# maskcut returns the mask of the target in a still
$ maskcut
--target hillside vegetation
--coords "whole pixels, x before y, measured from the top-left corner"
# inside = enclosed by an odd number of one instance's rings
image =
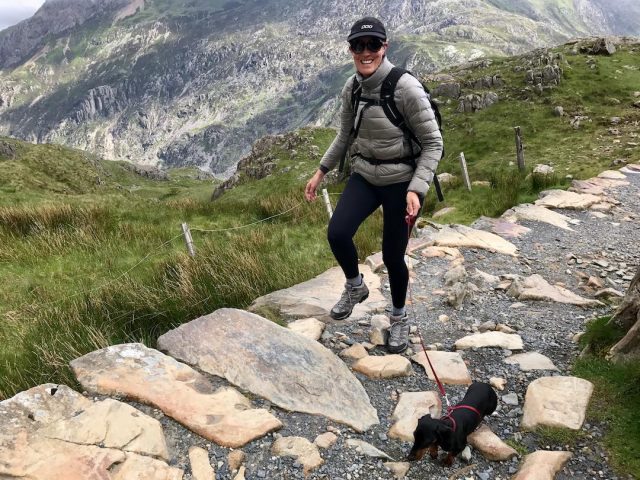
[[[125,341],[141,341],[153,347],[157,336],[177,325],[221,307],[245,307],[257,296],[304,281],[334,265],[325,237],[327,216],[321,201],[310,205],[302,200],[302,189],[334,135],[332,129],[307,129],[259,141],[250,157],[243,163],[235,185],[211,203],[213,182],[195,170],[171,170],[165,178],[123,163],[106,161],[55,145],[34,145],[7,138],[0,139],[0,302],[0,399],[46,381],[75,384],[67,365],[71,359],[98,348]],[[584,179],[620,160],[640,162],[637,133],[640,111],[635,91],[640,87],[640,45],[627,42],[612,56],[573,54],[574,45],[507,59],[494,59],[448,72],[457,83],[499,74],[505,84],[491,89],[500,97],[498,103],[474,113],[457,113],[458,102],[441,96],[447,154],[438,171],[459,174],[458,153],[464,150],[472,179],[490,182],[467,193],[457,181],[445,188],[446,203],[438,205],[430,192],[426,213],[451,205],[458,209],[444,220],[469,223],[480,215],[495,216],[514,204],[532,199],[538,191],[552,184],[568,185],[566,175]],[[540,91],[524,82],[527,68],[547,54],[561,53],[562,79],[559,86]],[[544,179],[519,172],[509,163],[515,161],[514,125],[522,126],[528,172],[538,163],[553,165],[557,175]],[[362,258],[379,249],[379,215],[373,216],[358,233],[357,241]],[[188,257],[181,235],[180,223],[187,222],[192,229],[196,250],[195,258]],[[463,95],[486,90],[462,86]],[[553,116],[556,105],[563,106],[566,116]],[[329,186],[331,193],[338,194],[342,186],[338,183]],[[577,129],[572,124],[576,117],[583,117]],[[610,117],[620,118],[613,126]]]

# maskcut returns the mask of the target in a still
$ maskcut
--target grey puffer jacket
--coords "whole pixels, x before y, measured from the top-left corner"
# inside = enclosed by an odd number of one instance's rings
[[[391,123],[387,118],[381,106],[373,106],[366,110],[362,118],[358,136],[349,148],[353,172],[360,174],[373,185],[382,186],[401,182],[410,181],[408,191],[413,191],[424,197],[428,190],[442,154],[443,142],[435,117],[426,94],[419,81],[411,75],[405,74],[399,80],[395,90],[394,98],[398,109],[403,116],[408,126],[420,141],[422,146],[421,155],[416,159],[417,169],[405,163],[384,163],[376,166],[362,157],[373,158],[379,160],[396,160],[414,155],[412,143],[404,134],[402,130]],[[393,67],[392,63],[385,57],[379,68],[369,78],[363,78],[357,73],[348,79],[342,91],[341,125],[338,134],[321,160],[320,169],[325,173],[334,168],[345,154],[349,145],[350,133],[354,124],[354,114],[351,104],[351,95],[354,77],[358,79],[362,87],[361,97],[379,99],[382,83]]]

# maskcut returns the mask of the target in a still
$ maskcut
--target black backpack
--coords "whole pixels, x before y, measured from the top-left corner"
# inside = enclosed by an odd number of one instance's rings
[[[362,90],[360,83],[354,77],[351,96],[351,106],[356,116],[359,103],[363,101],[364,105],[351,132],[350,138],[352,142],[358,135],[363,115],[366,110],[372,106],[381,106],[390,122],[403,131],[405,135],[421,148],[421,144],[417,137],[406,124],[402,115],[399,111],[394,100],[394,95],[397,84],[402,75],[407,74],[413,75],[410,71],[394,66],[383,82],[381,88],[380,99],[365,98],[361,96]],[[412,156],[394,160],[380,160],[363,157],[366,161],[374,164],[389,163],[406,163],[416,168],[415,159],[419,157],[420,151]],[[431,100],[428,88],[421,82],[435,116],[439,128],[442,133],[442,120],[437,104]],[[433,181],[439,201],[444,200],[441,188],[435,172]],[[345,158],[340,161],[339,172],[343,171]],[[441,160],[444,156],[444,148],[443,150]]]

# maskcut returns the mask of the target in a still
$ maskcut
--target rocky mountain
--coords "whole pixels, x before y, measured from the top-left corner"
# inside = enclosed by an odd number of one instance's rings
[[[344,39],[353,20],[365,14],[380,16],[387,25],[392,45],[389,55],[394,62],[422,74],[486,55],[514,54],[537,47],[560,43],[571,37],[599,34],[640,34],[640,7],[629,0],[610,5],[604,0],[432,0],[370,0],[365,11],[356,1],[316,0],[48,0],[33,17],[0,33],[0,133],[36,142],[54,142],[82,148],[110,158],[164,166],[196,165],[225,177],[254,141],[265,134],[290,130],[306,124],[331,125],[338,107],[336,95],[352,68]]]

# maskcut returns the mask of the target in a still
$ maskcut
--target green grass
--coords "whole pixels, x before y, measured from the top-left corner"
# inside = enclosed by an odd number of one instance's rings
[[[594,390],[587,414],[588,421],[600,423],[606,430],[604,441],[613,466],[619,474],[627,474],[636,478],[640,477],[640,458],[637,454],[640,448],[640,423],[637,418],[640,407],[640,362],[618,365],[608,362],[604,357],[609,348],[623,336],[623,332],[615,328],[606,326],[609,317],[602,317],[589,324],[586,332],[581,339],[581,345],[591,345],[594,354],[578,359],[574,365],[573,374],[593,382]]]
[[[6,397],[47,380],[74,384],[67,364],[71,359],[110,344],[139,340],[152,347],[157,337],[173,327],[221,307],[246,307],[256,297],[303,281],[335,265],[325,238],[327,219],[322,203],[307,204],[301,195],[304,183],[317,167],[317,155],[312,153],[312,146],[324,151],[333,137],[332,130],[302,131],[303,138],[294,157],[280,146],[272,151],[278,161],[277,172],[262,180],[242,179],[241,184],[214,202],[208,201],[214,186],[211,180],[195,180],[195,172],[185,168],[171,172],[168,181],[154,181],[136,175],[123,163],[101,161],[76,151],[50,145],[32,145],[8,139],[17,149],[16,159],[0,159],[0,187],[7,192],[0,203],[0,278],[7,279],[0,294],[0,397]],[[379,248],[380,214],[375,214],[359,231],[356,239],[363,258]],[[197,254],[194,260],[187,255],[181,236],[180,223],[187,222],[192,229]],[[290,209],[290,213],[246,228],[221,232],[199,231],[229,229],[261,221]],[[333,186],[330,191],[338,193],[342,186]]]

